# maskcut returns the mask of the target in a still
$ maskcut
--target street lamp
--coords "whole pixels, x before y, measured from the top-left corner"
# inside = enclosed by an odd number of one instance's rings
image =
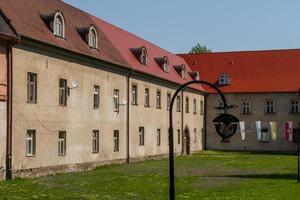
[[[216,118],[213,122],[216,123],[215,125],[217,133],[224,139],[227,139],[232,136],[236,132],[238,119],[234,116],[229,114],[226,114],[226,109],[234,107],[232,106],[228,106],[223,93],[221,91],[217,86],[209,82],[200,80],[195,80],[186,83],[180,86],[175,92],[172,98],[170,103],[169,116],[169,185],[169,196],[170,200],[175,200],[175,191],[174,168],[174,163],[173,130],[173,115],[172,117],[173,110],[173,106],[176,98],[180,91],[182,91],[186,86],[197,83],[200,84],[204,84],[209,86],[215,89],[221,97],[224,106],[220,108],[224,110],[225,112]]]

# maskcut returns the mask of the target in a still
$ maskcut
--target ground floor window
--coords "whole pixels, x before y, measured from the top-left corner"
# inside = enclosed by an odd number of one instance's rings
[[[66,131],[61,131],[59,132],[58,145],[58,155],[61,156],[65,156],[66,154]]]
[[[160,146],[161,144],[161,130],[159,129],[157,129],[157,146]]]
[[[99,151],[99,130],[93,130],[92,137],[92,152],[94,153],[98,153]]]
[[[27,130],[26,139],[26,155],[29,156],[34,156],[36,153],[36,130]]]
[[[119,130],[114,130],[114,152],[118,152],[119,150]]]
[[[180,144],[181,138],[180,129],[178,129],[177,132],[177,144]]]
[[[144,146],[144,143],[145,131],[144,127],[139,127],[139,144],[140,146]]]

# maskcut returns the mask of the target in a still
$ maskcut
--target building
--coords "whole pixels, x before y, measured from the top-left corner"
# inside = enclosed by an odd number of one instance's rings
[[[229,104],[237,105],[237,107],[228,111],[239,118],[239,120],[245,122],[245,140],[242,140],[240,131],[227,141],[222,141],[216,132],[214,126],[211,122],[219,113],[216,107],[220,106],[221,100],[216,92],[211,88],[204,86],[207,93],[207,97],[206,116],[205,114],[207,128],[206,133],[205,145],[207,149],[224,150],[243,150],[266,151],[295,151],[298,145],[286,139],[285,123],[289,121],[293,122],[293,127],[297,128],[300,121],[299,93],[300,83],[299,75],[300,73],[300,49],[292,50],[275,50],[209,53],[191,54],[181,55],[187,62],[192,69],[200,71],[200,78],[216,84],[225,93],[225,97]],[[277,139],[273,140],[270,126],[270,122],[276,122],[277,126]],[[256,121],[261,121],[262,134],[261,138],[257,138]]]
[[[0,73],[1,104],[0,111],[1,127],[0,138],[0,165],[2,177],[8,178],[34,176],[63,172],[83,170],[107,163],[133,161],[162,156],[168,154],[168,112],[170,100],[176,88],[187,81],[198,78],[197,73],[192,71],[184,59],[134,35],[58,0],[28,0],[22,4],[17,0],[1,0],[0,5],[2,17],[0,21]],[[202,140],[204,108],[204,89],[200,84],[188,88],[177,97],[174,109],[175,147],[175,152],[179,154],[188,154],[202,149]],[[7,69],[8,73],[8,83],[5,74]],[[8,45],[8,41],[14,41]]]

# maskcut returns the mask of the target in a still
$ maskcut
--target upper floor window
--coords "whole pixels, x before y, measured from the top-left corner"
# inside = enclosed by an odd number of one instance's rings
[[[114,137],[113,146],[114,152],[118,152],[119,150],[120,143],[119,145],[120,142],[118,141],[120,140],[119,137],[119,130],[114,130]]]
[[[193,114],[197,114],[197,100],[195,99],[193,99]]]
[[[30,103],[36,103],[37,101],[37,74],[35,73],[28,72],[27,77],[27,102]]]
[[[192,80],[200,80],[200,75],[198,71],[192,71],[194,72],[189,72],[190,76],[194,79]]]
[[[267,100],[266,102],[265,113],[268,114],[275,114],[275,101],[273,100]]]
[[[92,25],[89,29],[88,38],[88,42],[89,46],[96,49],[97,47],[98,40],[98,36],[96,28],[93,26]]]
[[[160,67],[161,67],[164,72],[169,72],[169,60],[167,56],[163,56],[165,57],[159,57],[155,58],[155,60]]]
[[[67,104],[67,90],[68,92],[67,85],[67,80],[63,79],[59,79],[59,105],[64,106],[68,105]]]
[[[92,135],[92,153],[98,153],[99,151],[99,130],[93,130]]]
[[[188,113],[189,113],[189,97],[186,97],[185,100],[185,112]]]
[[[156,106],[159,110],[161,107],[161,91],[159,90],[157,90],[156,99]]]
[[[133,84],[132,87],[132,103],[133,105],[137,105],[138,102],[137,101],[138,97],[137,99],[138,95],[137,97],[138,93],[137,95],[138,92],[138,89],[136,84]]]
[[[145,107],[150,107],[150,93],[149,88],[145,88]]]
[[[157,146],[160,146],[161,144],[161,130],[159,129],[157,129]]]
[[[246,100],[243,100],[242,103],[241,113],[246,115],[251,114],[251,102]]]
[[[297,100],[291,100],[291,113],[299,113],[299,101]]]
[[[58,146],[58,155],[61,156],[65,156],[66,154],[66,131],[59,131]]]
[[[181,96],[177,96],[176,99],[176,110],[180,112],[181,110]]]
[[[115,89],[114,91],[113,100],[113,108],[115,112],[119,112],[119,90]]]
[[[202,99],[200,102],[200,115],[204,115],[204,103]]]
[[[218,84],[221,85],[229,85],[231,81],[229,75],[225,73],[224,73],[220,75],[218,80]]]
[[[140,146],[144,146],[145,135],[145,131],[144,127],[139,127],[139,144]]]
[[[99,109],[100,100],[100,96],[99,92],[100,90],[98,85],[94,85],[94,109]]]
[[[167,110],[171,109],[170,108],[171,98],[171,93],[167,93]]]
[[[62,14],[63,13],[57,12],[54,17],[53,26],[53,31],[54,35],[61,37],[65,37],[65,23],[64,18]]]

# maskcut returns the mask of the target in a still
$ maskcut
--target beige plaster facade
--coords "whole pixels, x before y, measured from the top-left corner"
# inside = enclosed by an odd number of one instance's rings
[[[300,120],[300,114],[291,114],[291,100],[295,99],[299,99],[298,93],[238,93],[236,94],[225,94],[226,99],[228,104],[233,105],[238,105],[238,107],[233,109],[228,110],[228,113],[233,114],[241,121],[245,121],[246,132],[244,141],[242,141],[239,127],[237,132],[233,137],[229,139],[229,142],[222,142],[221,137],[217,135],[212,120],[218,115],[218,111],[214,109],[221,101],[220,97],[216,94],[209,94],[207,100],[207,136],[206,141],[207,149],[222,150],[238,150],[261,151],[296,151],[296,144],[286,140],[284,123],[291,120],[296,128]],[[269,128],[269,134],[271,134],[269,122],[273,121],[277,122],[277,141],[261,141],[257,140],[255,121],[262,121],[262,128]],[[265,108],[266,100],[275,100],[275,114],[265,114]],[[244,100],[251,101],[251,112],[249,115],[241,114],[241,105]]]
[[[126,158],[126,105],[122,101],[127,99],[126,94],[127,75],[126,70],[122,71],[113,66],[108,70],[99,63],[93,66],[88,63],[65,57],[46,51],[25,46],[21,44],[13,48],[13,90],[12,165],[13,176],[29,176],[40,175],[64,171],[71,171],[90,168],[103,164],[117,162],[124,162]],[[158,81],[145,75],[135,75],[130,80],[130,89],[132,83],[137,84],[139,89],[138,96],[139,105],[130,105],[129,122],[130,159],[137,160],[168,154],[168,138],[167,133],[168,123],[167,100],[167,92],[173,92],[177,86],[162,80]],[[174,107],[174,130],[179,129],[183,138],[182,127],[188,126],[190,133],[191,152],[202,150],[202,141],[203,117],[200,113],[200,99],[203,100],[203,94],[197,91],[187,90],[183,96],[189,96],[190,112],[183,115],[183,125],[181,112],[176,112]],[[59,106],[59,78],[66,79],[70,88],[72,80],[78,80],[79,88],[71,89],[66,106]],[[27,72],[37,73],[37,103],[27,103]],[[36,130],[36,152],[34,156],[26,156],[26,134],[29,129]],[[66,131],[66,156],[58,156],[58,139],[59,131]],[[100,85],[100,108],[95,110],[93,106],[93,85]],[[99,130],[99,153],[92,153],[92,130]],[[114,89],[118,89],[120,93],[120,108],[118,113],[113,111],[113,95]],[[144,107],[144,87],[150,88],[150,108]],[[145,127],[145,146],[139,146],[139,127]],[[119,130],[119,151],[114,151],[113,147],[114,135],[114,130]],[[162,91],[161,109],[156,108],[156,90]],[[182,152],[182,140],[177,144],[176,130],[174,137],[175,149],[178,154]],[[192,114],[193,98],[197,99],[197,114]],[[161,129],[161,145],[157,147],[157,129]],[[197,132],[194,140],[193,131],[196,127]]]

